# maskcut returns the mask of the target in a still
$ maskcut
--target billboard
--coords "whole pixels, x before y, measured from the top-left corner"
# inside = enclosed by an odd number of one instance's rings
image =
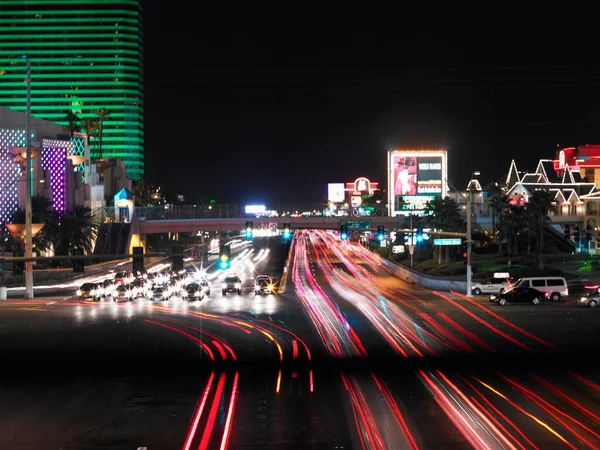
[[[328,200],[335,203],[340,202],[345,202],[345,183],[328,183]]]
[[[438,197],[446,196],[447,192],[447,150],[396,150],[388,152],[388,177],[389,213],[393,216],[399,213],[406,214],[410,211],[422,211],[426,203]]]

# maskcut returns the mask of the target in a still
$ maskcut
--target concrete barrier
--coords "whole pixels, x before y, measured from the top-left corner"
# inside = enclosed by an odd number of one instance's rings
[[[420,273],[403,266],[397,264],[384,258],[383,260],[386,267],[396,276],[406,281],[428,289],[446,291],[452,290],[464,293],[466,292],[466,281],[449,280],[445,278],[431,276]]]
[[[290,246],[284,266],[283,274],[280,280],[278,292],[280,293],[284,293],[286,288],[287,281],[292,264],[293,256],[295,249],[295,238],[293,238]]]

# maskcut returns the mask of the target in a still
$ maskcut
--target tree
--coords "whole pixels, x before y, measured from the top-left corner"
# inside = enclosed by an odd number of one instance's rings
[[[133,192],[137,206],[155,206],[166,203],[165,191],[163,187],[157,184],[149,182],[143,179],[133,181]]]
[[[97,109],[96,113],[98,117],[98,133],[99,151],[100,157],[102,154],[102,147],[103,135],[104,119],[111,114],[110,113],[106,108],[102,108],[98,110]]]
[[[527,209],[531,217],[532,221],[538,228],[537,239],[536,254],[538,262],[538,268],[540,271],[544,269],[543,255],[544,237],[544,231],[548,221],[548,213],[554,210],[553,200],[553,196],[549,191],[537,190],[529,199],[527,206]]]
[[[428,202],[425,206],[426,213],[430,218],[431,225],[434,229],[451,232],[463,232],[465,225],[463,218],[461,217],[458,205],[453,199],[447,197],[445,198],[436,198],[435,200]],[[449,261],[449,247],[446,245],[446,261]],[[439,262],[441,262],[441,247],[440,245],[439,254]]]
[[[65,119],[67,120],[70,132],[70,136],[73,137],[75,133],[80,131],[82,127],[83,124],[81,119],[76,113],[71,110],[69,110],[66,114]]]
[[[385,191],[377,190],[371,197],[367,198],[362,201],[362,207],[369,207],[374,209],[374,215],[379,216],[379,215],[383,216],[385,213],[387,201],[387,197]]]
[[[507,199],[501,186],[498,182],[493,182],[488,185],[485,190],[486,194],[486,199],[489,205],[492,216],[492,232],[493,236],[496,236],[496,217],[501,215],[502,210],[506,207]]]
[[[86,253],[92,253],[94,244],[96,240],[98,228],[93,219],[92,210],[87,207],[77,206],[73,211],[66,211],[58,217],[57,226],[52,226],[56,231],[54,246],[56,255],[66,255],[73,254],[73,251],[77,249],[82,250]]]
[[[97,145],[97,141],[99,126],[97,120],[92,118],[87,118],[83,120],[83,128],[87,136],[88,144],[91,148],[91,143],[92,137],[94,140],[94,144]],[[92,152],[93,157],[96,157],[96,153]]]

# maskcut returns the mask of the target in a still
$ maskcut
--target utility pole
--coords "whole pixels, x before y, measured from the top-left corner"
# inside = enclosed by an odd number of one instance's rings
[[[26,85],[26,161],[25,194],[26,223],[25,258],[32,258],[32,215],[31,192],[31,182],[32,178],[31,163],[31,126],[30,122],[31,106],[31,62],[28,55],[26,55],[27,80]],[[33,299],[33,281],[32,262],[28,260],[25,264],[25,299]]]
[[[472,245],[472,227],[471,223],[472,219],[472,191],[469,184],[469,188],[467,194],[467,235],[466,239],[467,251],[467,271],[466,278],[467,276],[466,297],[472,297],[473,295],[471,291],[472,281],[471,257]]]

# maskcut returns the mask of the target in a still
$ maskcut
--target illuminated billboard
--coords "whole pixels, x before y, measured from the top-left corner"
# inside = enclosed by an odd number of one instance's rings
[[[388,178],[389,212],[393,217],[397,214],[406,214],[410,211],[422,211],[427,202],[447,195],[447,150],[396,150],[388,152]]]
[[[344,183],[328,183],[328,200],[335,203],[340,202],[345,202],[345,187]]]

